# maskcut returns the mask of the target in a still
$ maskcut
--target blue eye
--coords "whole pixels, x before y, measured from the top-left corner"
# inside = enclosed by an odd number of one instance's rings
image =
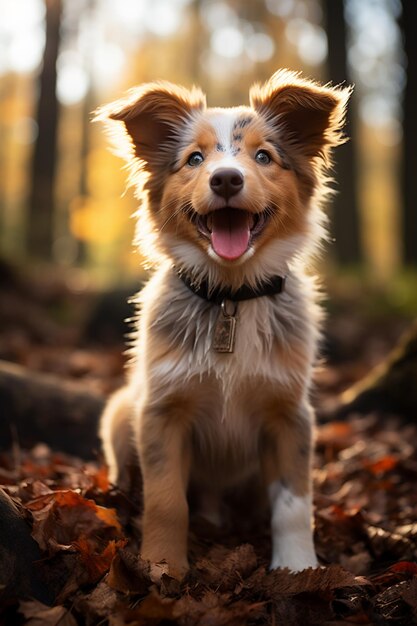
[[[193,167],[198,166],[204,161],[204,158],[201,152],[194,152],[188,157],[187,164]]]
[[[270,161],[272,160],[268,152],[264,150],[260,150],[256,153],[255,158],[256,162],[262,165],[267,165],[272,162]]]

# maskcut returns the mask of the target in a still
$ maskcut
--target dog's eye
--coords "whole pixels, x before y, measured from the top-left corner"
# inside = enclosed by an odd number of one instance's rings
[[[200,165],[204,160],[204,159],[203,155],[199,152],[193,152],[189,157],[187,161],[187,164],[194,167]]]
[[[266,165],[270,163],[272,159],[271,158],[269,154],[269,153],[264,150],[260,150],[256,153],[255,158],[256,162],[262,165]]]

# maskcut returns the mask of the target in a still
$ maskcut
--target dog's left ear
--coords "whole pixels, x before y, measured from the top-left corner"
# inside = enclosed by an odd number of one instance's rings
[[[128,161],[132,163],[132,157],[139,159],[142,167],[149,171],[153,171],[157,168],[163,166],[171,159],[173,151],[184,126],[191,117],[206,106],[204,94],[196,87],[190,90],[164,81],[145,84],[129,92],[126,98],[101,108],[96,116],[97,120],[112,120],[123,123],[129,140],[128,148],[124,145],[123,138],[108,125],[117,152]]]
[[[329,148],[343,143],[346,139],[342,132],[345,116],[346,105],[351,92],[351,88],[341,88],[323,87],[312,81],[300,78],[298,74],[287,70],[281,70],[276,73],[263,85],[254,85],[250,91],[250,101],[252,107],[267,118],[268,122],[281,131],[287,140],[307,157],[326,156]]]

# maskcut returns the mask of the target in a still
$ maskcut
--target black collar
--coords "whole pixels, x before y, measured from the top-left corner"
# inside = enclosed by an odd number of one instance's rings
[[[179,272],[175,267],[178,276],[189,289],[195,294],[208,301],[219,305],[225,300],[236,302],[252,299],[265,296],[271,296],[282,293],[285,288],[286,277],[278,276],[274,276],[269,279],[255,288],[245,284],[235,291],[229,288],[219,288],[209,289],[208,281],[204,280],[198,283],[193,282],[191,278],[183,272]]]

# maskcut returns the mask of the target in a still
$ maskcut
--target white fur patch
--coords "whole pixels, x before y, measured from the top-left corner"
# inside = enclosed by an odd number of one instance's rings
[[[269,486],[269,495],[271,504],[272,516],[271,524],[272,528],[272,539],[273,547],[271,565],[272,569],[286,567],[293,571],[300,571],[309,567],[317,567],[317,560],[314,549],[312,529],[312,500],[311,495],[297,496],[289,489],[277,481]]]
[[[208,115],[208,119],[215,130],[218,141],[226,150],[230,149],[234,124],[241,111],[237,108],[230,108],[228,109],[215,109]]]
[[[206,165],[206,170],[211,174],[218,170],[226,168],[232,168],[238,170],[244,177],[245,173],[245,168],[241,166],[238,159],[232,154],[228,154],[227,151],[219,153],[217,158],[211,162]]]
[[[213,113],[209,116],[209,120],[215,131],[218,143],[223,149],[216,154],[216,158],[206,165],[206,169],[210,174],[214,173],[217,169],[229,168],[233,168],[237,170],[243,175],[245,175],[245,169],[240,163],[234,152],[232,145],[232,139],[234,124],[240,113],[239,109],[215,109]]]

